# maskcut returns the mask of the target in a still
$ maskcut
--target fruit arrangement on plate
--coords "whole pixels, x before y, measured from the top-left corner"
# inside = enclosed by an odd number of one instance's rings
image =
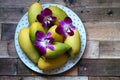
[[[56,6],[48,6],[47,8],[43,9],[42,5],[38,2],[34,2],[29,8],[28,13],[28,17],[29,27],[26,27],[22,28],[18,34],[18,40],[20,47],[27,56],[33,63],[37,65],[39,69],[44,71],[58,68],[65,64],[69,59],[67,58],[75,58],[76,55],[80,52],[81,46],[81,41],[79,32],[77,28],[72,23],[72,19],[67,15],[65,11],[64,11],[60,8]]]

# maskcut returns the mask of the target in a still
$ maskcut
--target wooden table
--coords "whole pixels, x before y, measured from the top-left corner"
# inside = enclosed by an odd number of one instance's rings
[[[73,79],[76,80],[120,80],[120,29],[120,0],[41,0],[41,3],[57,3],[62,5],[67,6],[70,8],[80,17],[84,24],[86,30],[87,36],[87,46],[84,54],[82,58],[78,63],[78,64],[68,71],[58,75],[50,76],[42,75],[35,72],[26,67],[19,58],[16,52],[14,44],[14,35],[17,24],[20,19],[27,11],[29,7],[36,0],[0,0],[0,80],[49,80],[47,79],[56,80],[62,80],[60,79],[67,80]]]

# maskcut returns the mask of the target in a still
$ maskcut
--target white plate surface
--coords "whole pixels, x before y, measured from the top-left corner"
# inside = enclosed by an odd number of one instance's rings
[[[29,14],[27,12],[21,19],[18,24],[16,29],[14,41],[15,41],[15,46],[17,53],[19,57],[25,65],[34,71],[39,73],[49,75],[58,74],[66,71],[72,68],[81,58],[84,52],[86,45],[86,34],[84,26],[81,20],[80,19],[73,11],[66,7],[58,4],[43,4],[43,6],[42,4],[43,8],[48,8],[46,7],[53,5],[51,6],[56,6],[64,10],[71,19],[72,19],[73,23],[73,24],[79,31],[81,39],[81,49],[78,55],[73,59],[70,58],[67,62],[66,64],[59,68],[53,70],[45,71],[40,70],[37,66],[38,65],[36,65],[33,63],[31,61],[24,53],[20,47],[18,41],[18,34],[22,28],[27,27],[29,26],[28,19],[27,15]]]

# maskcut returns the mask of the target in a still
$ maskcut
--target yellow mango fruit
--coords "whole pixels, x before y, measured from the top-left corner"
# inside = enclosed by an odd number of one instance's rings
[[[67,61],[68,60],[68,56],[65,54],[57,58],[53,59],[45,59],[41,57],[40,58],[38,62],[38,66],[40,69],[46,71],[44,70],[49,70],[58,68],[65,64]]]
[[[38,52],[32,43],[29,36],[29,28],[22,28],[19,33],[18,36],[18,41],[20,46],[23,51],[29,58],[33,63],[37,64],[40,57],[39,53]]]
[[[64,11],[60,8],[56,6],[49,6],[48,8],[52,11],[52,15],[56,17],[57,19],[55,23],[57,26],[58,24],[58,20],[64,20],[67,16],[66,12]]]
[[[57,25],[55,25],[53,26],[47,31],[52,33],[51,37],[55,39],[53,40],[56,42],[63,42],[63,36],[59,34],[55,31],[57,27]]]
[[[38,2],[33,3],[29,8],[28,13],[28,21],[30,25],[34,22],[37,21],[37,15],[40,14],[43,9],[42,5]]]
[[[42,31],[45,35],[45,31],[41,23],[39,22],[33,22],[31,26],[30,27],[30,32],[29,33],[31,41],[34,42],[36,41],[36,32],[38,31]]]
[[[48,47],[46,53],[44,56],[47,58],[57,58],[65,53],[72,48],[71,47],[71,46],[68,45],[60,42],[54,42],[53,47],[54,45],[54,50],[50,50]]]
[[[81,41],[79,32],[76,28],[74,31],[74,35],[72,36],[70,36],[68,35],[64,42],[66,44],[67,44],[72,47],[70,51],[69,49],[69,52],[68,52],[73,59],[80,51],[81,45]]]

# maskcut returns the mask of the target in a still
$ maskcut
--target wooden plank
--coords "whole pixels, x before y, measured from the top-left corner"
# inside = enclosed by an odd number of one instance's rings
[[[18,1],[14,0],[8,1],[10,0],[5,0],[0,2],[0,7],[3,8],[23,8],[28,7],[32,4],[38,0],[26,0],[28,1],[22,0]],[[42,4],[55,3],[65,5],[64,1],[62,0],[41,0],[40,3]]]
[[[86,7],[86,8],[90,7],[88,8],[115,8],[120,7],[119,3],[120,5],[120,1],[118,0],[75,0],[75,2],[74,6]]]
[[[0,7],[3,8],[19,8],[28,7],[33,3],[38,0],[26,0],[28,1],[23,0],[19,1],[14,0],[8,1],[10,0],[5,0],[0,2]]]
[[[119,10],[120,8],[110,8],[112,9],[108,8],[86,8],[74,7],[76,8],[71,8],[81,19],[83,22],[89,22],[93,21],[91,22],[96,21],[104,21],[102,22],[107,21],[107,22],[110,21],[118,21],[116,22],[120,21],[120,15],[119,17],[120,10]],[[2,15],[0,18],[0,22],[12,22],[10,21],[14,22],[18,22],[23,15],[28,11],[28,8],[24,7],[26,8],[0,8],[0,15]]]
[[[0,41],[1,39],[1,22],[0,24]]]
[[[18,58],[18,56],[15,48],[15,44],[13,40],[9,41],[7,41],[7,49],[9,57],[10,59],[10,57],[13,58]]]
[[[89,80],[120,80],[120,77],[89,77]]]
[[[23,78],[16,76],[0,76],[0,80],[21,80]]]
[[[8,59],[0,58],[0,75],[16,75],[17,73],[17,69],[16,71],[17,68],[16,67],[17,59],[9,59],[11,58]]]
[[[3,0],[5,1],[0,1],[0,15],[3,15],[1,16],[0,17],[0,22],[18,22],[23,15],[27,12],[30,5],[37,1],[38,0],[32,0],[24,1],[26,0],[18,1],[14,0],[8,1],[10,0]],[[63,1],[59,0],[53,0],[55,1],[51,0],[47,1],[49,0],[42,0],[41,3],[41,4],[50,3],[57,3],[63,5],[65,5]]]
[[[17,58],[18,56],[15,49],[14,45],[14,41],[0,41],[0,58]]]
[[[74,66],[74,67],[67,71],[63,73],[59,74],[59,76],[78,76],[78,64]]]
[[[80,61],[79,66],[79,73],[78,71],[80,77],[81,76],[119,76],[120,74],[120,64],[119,66],[120,62],[120,59],[106,59],[108,60],[104,59],[96,59],[98,60],[94,59],[92,60],[90,59],[84,59]]]
[[[105,8],[110,7],[108,8],[115,7],[113,8],[120,7],[119,2],[120,4],[120,1],[118,0],[99,0],[101,1],[97,0],[74,0],[73,3],[74,6],[77,7],[75,6],[83,7],[87,7],[91,8],[89,7],[95,8],[93,7],[97,8],[95,7],[101,8]],[[19,1],[14,0],[8,1],[10,0],[5,0],[0,2],[0,7],[5,8],[6,7],[7,8],[11,8],[16,7],[17,8],[24,7],[28,7],[33,3],[38,0],[26,0],[28,1],[23,0]],[[62,1],[64,0],[48,0],[50,1],[46,0],[41,0],[41,2],[40,0],[41,4],[50,3],[55,3],[64,5],[70,3],[70,2],[66,0]]]
[[[34,75],[37,74],[26,66],[25,65],[19,58],[18,60],[17,73],[17,75],[23,75],[21,76],[26,75]]]
[[[27,11],[27,9],[25,8],[14,8],[16,7],[12,8],[1,8],[0,6],[0,15],[3,15],[1,16],[0,17],[0,22],[4,22],[2,23],[7,22],[18,22],[21,18]]]
[[[112,58],[117,59],[115,58],[120,58],[120,41],[104,41],[100,42],[100,58],[110,58],[111,59]]]
[[[81,9],[78,5],[78,7],[75,7],[71,8],[81,19],[83,22],[95,22],[99,21],[104,22],[108,22],[112,21],[112,22],[116,21],[116,22],[120,21],[120,15],[119,17],[120,9],[120,8],[87,8],[81,7]]]
[[[106,8],[98,8],[100,7],[95,8],[87,7],[76,6],[72,7],[68,7],[71,8],[77,15],[78,13],[78,15],[82,20],[82,21],[86,22],[91,21],[104,21],[102,22],[107,21],[120,21],[120,15],[119,17],[120,10],[119,10],[120,8],[116,7],[118,8],[108,8],[110,7]],[[30,5],[31,4],[35,1],[32,1],[28,2],[28,3],[24,1],[22,3],[22,0],[19,4],[19,1],[16,1],[12,0],[16,3],[11,3],[12,1],[11,2],[7,0],[5,1],[8,1],[8,3],[3,2],[5,3],[3,4],[2,5],[3,1],[1,4],[0,11],[0,15],[2,15],[0,18],[0,22],[8,22],[6,21],[12,22],[10,21],[14,22],[18,22],[23,15],[27,12]],[[45,0],[46,1],[41,2],[44,3],[56,3],[64,5],[66,4],[64,2],[59,0],[49,1],[49,2]],[[8,5],[12,8],[10,8],[6,5]],[[79,3],[75,2],[79,5],[80,1]],[[27,3],[27,7],[26,5]],[[15,7],[12,7],[13,6]]]
[[[72,79],[79,80],[88,80],[88,77],[84,76],[73,76],[75,77],[71,76],[73,77],[67,76],[0,76],[0,80],[72,80],[70,79],[74,80]]]
[[[46,76],[42,77],[24,77],[23,80],[88,80],[88,77],[84,76],[71,76],[73,77],[67,76],[53,76],[55,77],[51,76],[53,77],[49,76],[48,77]]]
[[[95,59],[99,58],[99,41],[87,41],[86,49],[84,53],[82,58],[86,59],[85,58],[91,59]]]
[[[7,42],[5,41],[0,41],[0,58],[4,58],[9,57],[9,55],[7,49]]]
[[[119,28],[120,23],[118,22],[86,22],[88,23],[84,23],[85,27],[86,27],[87,39],[88,40],[92,40],[107,41],[120,41],[120,26]]]
[[[2,37],[1,35],[2,38],[0,39],[5,40],[13,40],[14,38],[15,30],[17,26],[16,24],[8,23],[2,23]]]

